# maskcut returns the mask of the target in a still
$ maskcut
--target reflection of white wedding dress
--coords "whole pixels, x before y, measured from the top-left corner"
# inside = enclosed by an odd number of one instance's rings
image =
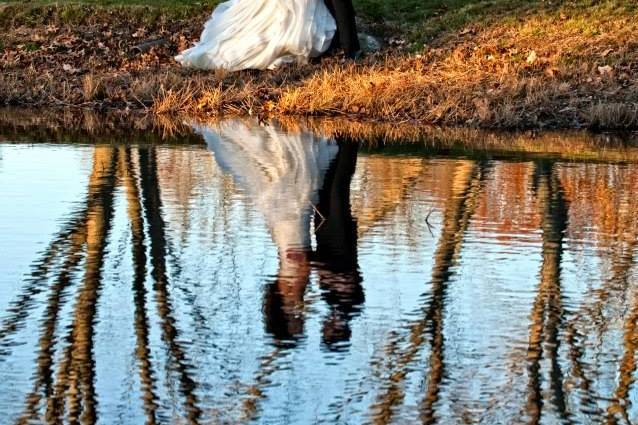
[[[335,21],[322,0],[228,0],[217,7],[206,24],[200,40],[193,48],[186,50],[175,58],[184,66],[203,69],[225,69],[231,71],[246,69],[272,69],[283,63],[298,62],[305,62],[311,57],[317,56],[327,50],[336,31]]]
[[[209,149],[214,153],[216,161],[222,170],[232,175],[237,183],[245,190],[254,204],[263,214],[279,251],[283,253],[292,250],[306,250],[310,248],[310,224],[314,206],[318,201],[318,192],[322,186],[325,173],[338,151],[338,146],[322,137],[306,132],[287,133],[272,126],[249,125],[241,120],[225,121],[215,126],[204,126],[196,128],[204,137]]]

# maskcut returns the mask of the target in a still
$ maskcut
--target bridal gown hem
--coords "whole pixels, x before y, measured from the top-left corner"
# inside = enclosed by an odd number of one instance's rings
[[[182,52],[174,58],[185,67],[204,69],[221,69],[232,71],[247,69],[273,69],[285,63],[306,63],[309,58],[318,56],[327,50],[336,31],[336,22],[322,0],[229,0],[219,5],[206,23],[199,42],[193,47]]]
[[[212,126],[195,125],[195,130],[203,136],[219,167],[226,173],[233,176],[233,180],[243,189],[248,197],[263,214],[265,222],[280,253],[285,253],[291,250],[309,250],[311,243],[310,227],[315,205],[319,202],[319,191],[322,187],[325,174],[340,149],[332,140],[304,131],[290,133],[285,132],[273,125],[267,126],[249,125],[241,120],[231,120]]]

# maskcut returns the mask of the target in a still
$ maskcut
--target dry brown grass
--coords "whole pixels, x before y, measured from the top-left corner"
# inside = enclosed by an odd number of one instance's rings
[[[600,103],[592,106],[589,112],[588,117],[590,127],[597,129],[631,129],[638,128],[638,103]]]
[[[82,90],[84,98],[87,102],[98,100],[103,96],[104,92],[102,82],[100,78],[97,78],[91,74],[86,74],[82,79]]]

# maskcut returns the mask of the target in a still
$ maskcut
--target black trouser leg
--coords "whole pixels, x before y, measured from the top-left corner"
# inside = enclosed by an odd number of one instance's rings
[[[326,53],[330,52],[339,48],[340,46],[340,33],[338,25],[335,33],[328,51]],[[330,13],[333,17],[333,19],[336,15],[335,9],[332,0],[325,0],[324,2],[329,10]]]
[[[357,247],[358,232],[356,219],[352,215],[350,199],[350,187],[356,166],[358,144],[351,140],[343,138],[337,138],[339,145],[339,152],[324,176],[323,186],[319,193],[319,201],[315,218],[316,251],[315,264],[323,298],[330,307],[330,311],[324,320],[322,331],[322,341],[330,350],[343,348],[343,343],[349,341],[351,332],[350,323],[352,319],[361,309],[365,299],[358,262]]]
[[[356,25],[354,8],[351,0],[326,0],[326,4],[334,17],[337,24],[337,32],[335,35],[335,39],[337,39],[348,57],[354,57],[355,55],[360,49]]]

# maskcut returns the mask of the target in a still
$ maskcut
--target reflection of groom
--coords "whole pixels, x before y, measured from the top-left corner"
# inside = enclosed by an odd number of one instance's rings
[[[355,19],[355,11],[351,0],[325,0],[326,5],[335,19],[337,26],[337,31],[333,39],[332,48],[340,47],[344,49],[344,53],[351,59],[355,59],[360,54],[360,48]]]
[[[356,167],[358,144],[348,138],[338,138],[339,152],[327,172],[321,189],[314,222],[320,224],[315,228],[316,242],[316,251],[314,257],[323,298],[331,309],[323,323],[322,334],[322,341],[329,350],[340,350],[346,347],[351,335],[350,324],[351,319],[358,314],[364,301],[364,294],[362,284],[362,277],[359,271],[357,248],[358,233],[356,219],[352,216],[350,200],[350,186]]]

